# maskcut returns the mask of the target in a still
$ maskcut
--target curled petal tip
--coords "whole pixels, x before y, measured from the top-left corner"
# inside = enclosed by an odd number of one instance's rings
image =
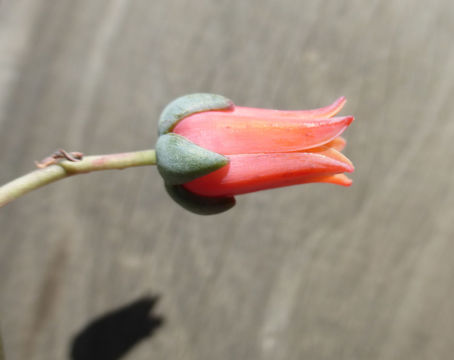
[[[326,146],[330,148],[332,148],[340,152],[341,151],[345,148],[346,144],[346,140],[345,139],[341,137],[337,137],[325,145]]]
[[[344,122],[345,124],[345,125],[349,126],[354,120],[354,117],[352,116],[345,116],[341,117],[334,117],[330,119],[339,119],[339,120]]]
[[[324,108],[318,109],[317,113],[313,115],[320,116],[325,116],[329,117],[334,116],[340,112],[344,106],[346,104],[347,100],[345,96],[342,96],[337,99],[330,105]]]
[[[336,99],[334,103],[333,102],[334,107],[339,108],[341,108],[346,104],[347,100],[345,96],[342,96],[337,99]]]
[[[310,110],[305,110],[294,112],[299,114],[302,118],[315,119],[321,118],[332,117],[336,115],[341,111],[345,104],[346,104],[347,100],[345,96],[342,96],[337,99],[331,104],[327,106],[316,109]]]
[[[352,162],[344,155],[334,148],[332,148],[325,146],[321,147],[308,152],[314,152],[329,158],[335,162],[339,167],[340,165],[340,171],[337,172],[349,172],[349,173],[354,171],[354,166]]]
[[[346,102],[347,101],[345,96],[341,96],[335,101],[338,102],[342,102],[344,105]]]
[[[348,187],[352,185],[353,181],[349,177],[344,174],[336,174],[330,176],[324,177],[319,179],[319,182],[329,183],[343,186]]]
[[[347,187],[351,186],[353,182],[354,181],[344,174],[338,174],[333,176],[336,180],[338,182],[335,182],[336,184],[341,185]]]
[[[324,145],[325,145],[339,137],[354,120],[354,116],[344,116],[342,117],[337,117],[318,119],[311,120],[311,121],[306,123],[308,128],[305,132],[306,136],[309,136],[310,139],[313,139],[311,146],[301,148],[304,149],[302,150]],[[341,140],[337,141],[337,146],[341,147],[345,145],[345,141],[341,138]],[[312,142],[309,141],[305,141],[309,144]]]

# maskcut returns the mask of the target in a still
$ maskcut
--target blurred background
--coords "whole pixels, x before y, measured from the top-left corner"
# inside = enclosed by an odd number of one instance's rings
[[[31,193],[0,210],[0,314],[7,359],[154,359],[216,360],[239,359],[281,360],[300,359],[451,359],[454,351],[454,239],[454,164],[452,102],[454,95],[454,2],[446,0],[421,1],[181,0],[3,0],[0,11],[0,184],[34,169],[34,163],[59,148],[93,154],[140,150],[154,147],[158,114],[167,103],[179,95],[196,92],[221,93],[242,106],[288,109],[305,109],[327,105],[343,94],[349,100],[342,114],[357,118],[344,135],[349,142],[345,152],[356,166],[352,188],[316,183],[237,197],[237,207],[220,216],[202,217],[188,213],[169,199],[155,168],[140,168],[78,176]]]

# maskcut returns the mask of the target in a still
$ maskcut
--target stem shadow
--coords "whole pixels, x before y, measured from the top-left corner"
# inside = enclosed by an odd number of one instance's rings
[[[164,317],[152,314],[153,309],[159,300],[159,296],[146,296],[118,309],[107,313],[97,318],[91,322],[75,336],[71,344],[70,357],[73,360],[115,360],[119,359],[123,356],[142,340],[153,335],[164,323]]]

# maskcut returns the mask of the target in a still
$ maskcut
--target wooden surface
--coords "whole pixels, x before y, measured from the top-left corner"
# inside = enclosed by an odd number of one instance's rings
[[[0,210],[0,304],[1,324],[8,359],[172,359],[203,360],[258,359],[262,360],[325,359],[452,359],[454,348],[454,162],[452,101],[454,97],[454,2],[447,0],[420,1],[180,0],[3,0],[0,10],[0,180],[1,184],[32,169],[34,163],[59,147],[88,154],[128,151],[153,147],[156,139],[156,120],[165,103],[182,94],[203,91],[224,94],[242,106],[296,109],[324,106],[342,94],[350,100],[342,114],[354,114],[357,120],[345,134],[349,142],[346,151],[357,167],[352,188],[315,184],[241,196],[235,209],[220,216],[202,217],[185,212],[170,200],[155,169],[145,168],[75,177],[30,194]],[[142,321],[145,330],[127,341]]]

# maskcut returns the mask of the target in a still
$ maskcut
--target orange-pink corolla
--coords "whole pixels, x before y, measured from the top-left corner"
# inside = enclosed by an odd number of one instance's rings
[[[312,110],[291,111],[271,110],[236,106],[228,101],[224,105],[203,110],[203,106],[185,112],[184,106],[167,132],[184,139],[211,153],[222,155],[226,161],[205,172],[178,184],[187,192],[203,198],[225,198],[256,191],[292,185],[316,182],[330,183],[347,186],[353,182],[345,174],[354,171],[353,164],[341,152],[347,142],[340,136],[354,120],[353,116],[336,116],[347,100],[342,96],[329,106]]]
[[[340,152],[345,145],[345,140],[338,136],[353,122],[353,116],[334,117],[345,103],[345,98],[341,97],[330,106],[319,109],[302,111],[283,111],[236,107],[228,111],[212,111],[196,113],[185,118],[176,125],[173,132],[208,150],[224,155],[229,159],[229,163],[220,169],[185,184],[185,188],[197,194],[205,196],[230,196],[284,186],[314,182],[325,182],[348,186],[353,182],[343,172],[352,172],[354,168],[351,162]]]

